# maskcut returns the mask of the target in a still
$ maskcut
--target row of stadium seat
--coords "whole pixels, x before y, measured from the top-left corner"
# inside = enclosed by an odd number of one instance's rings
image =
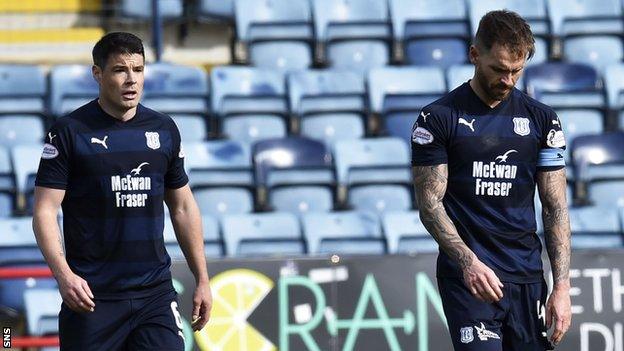
[[[352,209],[380,212],[415,209],[410,170],[410,151],[407,143],[397,137],[383,137],[340,140],[330,147],[317,140],[299,137],[261,139],[252,146],[233,140],[215,140],[183,143],[186,156],[185,164],[190,182],[204,214],[218,215],[274,210],[302,214],[310,212]],[[568,171],[570,180],[568,201],[576,204],[589,202],[603,206],[624,206],[624,149],[624,132],[578,136],[571,145],[573,164]],[[14,193],[25,195],[25,213],[31,213],[34,177],[38,167],[41,143],[15,146],[9,150],[0,148],[0,214],[7,216],[20,211],[14,211]]]
[[[442,2],[430,0],[234,0],[230,6],[231,16],[235,26],[236,40],[247,48],[247,61],[255,66],[278,69],[302,69],[318,64],[327,64],[331,67],[363,70],[386,65],[393,61],[416,65],[436,65],[446,68],[452,65],[466,63],[469,43],[477,28],[479,19],[489,10],[505,8],[516,11],[527,18],[536,36],[537,51],[532,63],[542,63],[560,55],[567,61],[587,63],[601,70],[609,64],[623,61],[624,48],[619,36],[624,26],[622,0],[576,0],[572,6],[566,0],[455,0]],[[203,0],[197,7],[189,6],[188,12],[198,13],[199,18],[210,17],[212,9],[219,18],[228,6],[221,1]],[[148,18],[152,15],[140,1],[124,1],[119,16],[135,18]],[[166,18],[180,18],[183,11],[182,0],[176,1],[161,1],[161,9]],[[563,48],[561,54],[555,52],[560,45],[553,40],[553,36],[562,38]]]

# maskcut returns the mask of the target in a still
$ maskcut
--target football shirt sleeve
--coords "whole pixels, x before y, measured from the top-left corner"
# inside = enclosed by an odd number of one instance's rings
[[[540,151],[537,164],[538,170],[543,171],[557,170],[565,167],[565,162],[563,153],[566,148],[566,143],[560,119],[553,111],[545,115],[545,119],[543,122],[542,138],[540,142]]]
[[[435,113],[428,108],[424,108],[420,113],[412,129],[411,141],[412,157],[412,166],[426,166],[431,165],[444,164],[448,162],[447,150],[446,146],[447,142],[447,135],[443,116]]]
[[[72,146],[71,132],[67,125],[63,126],[61,121],[57,121],[50,129],[46,135],[44,144],[35,181],[36,186],[66,190],[69,177]]]
[[[184,160],[185,156],[181,141],[181,137],[178,128],[172,120],[170,130],[172,138],[172,153],[167,171],[165,175],[165,188],[176,189],[182,187],[188,183],[188,178],[184,168]]]

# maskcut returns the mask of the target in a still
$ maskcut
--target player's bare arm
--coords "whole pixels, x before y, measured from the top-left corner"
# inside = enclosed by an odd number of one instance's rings
[[[413,167],[414,186],[422,223],[444,251],[448,255],[458,264],[463,272],[464,282],[473,295],[482,301],[493,302],[500,300],[503,296],[502,289],[503,285],[493,271],[479,260],[474,253],[465,243],[458,233],[457,229],[447,214],[443,204],[443,199],[446,191],[448,180],[448,164],[430,166],[417,166]]]
[[[571,303],[569,295],[570,283],[569,275],[571,251],[570,238],[571,233],[566,198],[566,180],[565,169],[554,171],[537,173],[537,184],[542,206],[542,216],[544,224],[544,233],[548,255],[550,259],[554,285],[553,290],[546,304],[546,320],[548,328],[555,327],[551,338],[553,343],[558,344],[566,333],[571,323]]]
[[[209,320],[212,303],[212,297],[209,282],[205,257],[200,213],[189,186],[186,185],[178,189],[170,189],[166,191],[165,198],[166,203],[169,208],[171,219],[173,224],[177,239],[196,281],[196,288],[193,299],[192,326],[193,330],[197,331],[202,329]]]
[[[59,208],[63,199],[65,191],[63,190],[40,187],[35,187],[35,194],[33,224],[33,228],[38,245],[51,270],[59,285],[59,290],[63,300],[68,307],[77,312],[92,312],[95,306],[93,299],[94,297],[86,281],[72,272],[66,260],[63,249],[57,216]]]

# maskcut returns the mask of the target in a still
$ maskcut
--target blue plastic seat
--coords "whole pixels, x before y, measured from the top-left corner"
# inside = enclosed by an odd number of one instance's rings
[[[29,289],[24,292],[24,299],[26,311],[26,319],[29,335],[33,336],[54,335],[58,335],[58,316],[61,308],[62,298],[58,289],[38,289]]]
[[[447,91],[443,69],[436,67],[413,67],[385,67],[371,70],[368,79],[369,98],[372,111],[381,115],[383,127],[386,131],[389,124],[402,124],[407,122],[395,121],[395,119],[408,119],[413,124],[421,108],[439,98]],[[403,132],[401,136],[405,141],[410,140],[411,134],[411,127]]]
[[[375,214],[363,212],[347,211],[349,212],[315,213],[309,213],[304,215],[302,219],[302,225],[304,234],[307,241],[310,254],[330,254],[334,253],[343,254],[369,254],[380,255],[386,252],[384,240],[381,231],[379,220]]]
[[[315,212],[329,212],[333,210],[334,206],[334,198],[332,189],[326,187],[312,186],[307,186],[304,185],[295,187],[275,188],[269,190],[268,198],[269,206],[276,211],[293,213],[298,216],[308,213]]]
[[[251,186],[253,182],[252,166],[250,146],[236,141],[228,140],[212,140],[204,142],[186,143],[182,144],[186,155],[185,160],[185,167],[188,174],[191,187],[200,186]]]
[[[197,6],[198,19],[210,21],[218,20],[230,22],[233,22],[234,16],[234,0],[199,0]]]
[[[597,181],[593,181],[589,183],[588,190],[589,199],[592,204],[602,207],[624,207],[624,173],[622,179],[605,180]]]
[[[411,184],[410,161],[410,152],[407,146],[401,139],[390,137],[382,138],[369,138],[357,140],[337,142],[334,149],[334,158],[336,166],[337,179],[339,184],[351,186],[373,184]]]
[[[14,175],[13,170],[13,164],[11,158],[10,150],[4,146],[0,146],[0,191],[9,192],[15,192],[16,188]]]
[[[5,266],[15,264],[40,264],[45,263],[44,259],[37,245],[35,237],[32,228],[32,217],[23,217],[21,218],[4,218],[0,219],[0,233],[2,233],[2,240],[0,240],[0,266]]]
[[[324,46],[327,63],[332,67],[365,71],[374,67],[384,66],[389,63],[391,54],[391,31],[388,10],[386,1],[370,0],[312,0],[315,32],[317,40]]]
[[[204,117],[200,115],[190,114],[174,114],[170,116],[176,124],[179,130],[182,142],[198,142],[206,140],[208,136],[208,128],[206,121]]]
[[[576,137],[572,143],[571,155],[575,173],[575,180],[587,181],[624,178],[624,150],[621,145],[624,145],[624,132],[620,131],[618,132],[605,133],[598,135],[584,135]]]
[[[506,9],[517,13],[528,21],[535,38],[535,54],[532,59],[527,62],[527,65],[542,63],[547,62],[550,52],[550,37],[551,31],[549,18],[546,5],[546,0],[472,0],[468,1],[472,34],[475,35],[477,30],[480,19],[489,11]]]
[[[449,92],[450,91],[458,87],[462,84],[468,81],[473,78],[475,67],[471,64],[463,64],[461,65],[454,65],[448,68],[446,72],[446,81]],[[520,88],[519,83],[517,88]]]
[[[302,239],[298,220],[295,215],[288,213],[271,212],[273,213],[266,213],[229,215],[224,216],[221,221],[226,250],[228,256],[255,256],[259,255],[266,256],[299,255],[305,253],[305,246]]]
[[[547,5],[552,27],[552,33],[556,35],[563,36],[582,34],[587,34],[608,33],[619,34],[624,30],[624,26],[622,22],[622,3],[618,0],[548,0]]]
[[[546,104],[554,108],[592,108],[601,109],[606,106],[606,100],[601,79],[597,71],[591,66],[578,63],[553,63],[555,62],[534,65],[527,67],[525,71],[525,77],[526,89],[529,94]]]
[[[455,64],[467,63],[468,53],[468,45],[470,34],[467,18],[466,4],[464,0],[455,0],[442,2],[429,0],[423,0],[416,2],[409,0],[390,0],[389,4],[395,40],[403,44],[405,60],[410,65],[434,65],[445,68]]]
[[[618,63],[607,66],[605,70],[604,76],[604,80],[605,88],[607,93],[608,103],[609,108],[616,110],[621,110],[624,105],[624,63]]]
[[[9,147],[21,144],[26,144],[41,143],[44,138],[45,128],[44,123],[41,117],[36,115],[12,115],[0,115],[0,144]]]
[[[202,214],[206,214],[215,217],[220,217],[227,214],[234,214],[249,213],[253,211],[254,205],[253,195],[249,189],[237,187],[212,187],[208,188],[197,188],[193,189],[193,193]]]
[[[369,187],[356,187],[349,190],[348,195],[348,202],[351,208],[358,211],[366,211],[381,214],[391,211],[408,211],[412,209],[412,200],[411,189],[408,187],[398,187],[394,185],[389,185],[379,184],[372,189]]]
[[[87,65],[59,65],[52,68],[50,74],[50,112],[57,117],[68,113],[96,98],[99,93],[99,86],[92,75],[91,67]]]
[[[145,106],[163,113],[174,114],[184,113],[205,114],[208,110],[208,81],[206,73],[201,68],[167,63],[154,63],[146,65],[145,71],[145,78],[142,102]]]
[[[388,251],[392,254],[400,253],[405,254],[410,254],[422,252],[438,252],[438,244],[428,232],[422,223],[419,217],[419,212],[415,211],[397,211],[385,213],[382,218],[382,225],[388,244]]]
[[[589,64],[600,72],[604,72],[607,66],[621,62],[624,57],[624,44],[620,35],[607,35],[603,36],[589,35],[584,36],[571,36],[566,38],[563,43],[563,56],[565,60],[569,62]]]
[[[25,312],[24,293],[27,289],[46,288],[57,288],[56,280],[52,277],[29,277],[25,278],[0,279],[0,306],[11,308],[21,313]],[[47,265],[43,264],[39,268],[47,268]],[[20,265],[13,265],[9,267],[17,267]],[[36,267],[29,264],[29,268]]]
[[[15,200],[14,196],[12,192],[1,192],[0,190],[0,217],[11,217],[13,214],[15,206],[14,207]]]
[[[306,0],[235,0],[235,18],[238,40],[247,45],[250,63],[258,67],[287,70],[308,68],[312,63],[313,34],[310,3]]]
[[[308,70],[289,73],[288,80],[290,103],[291,110],[301,123],[301,135],[322,141],[330,147],[336,140],[361,138],[365,135],[365,119],[367,106],[365,98],[365,89],[363,76],[355,72],[335,70]]]
[[[22,65],[2,64],[0,67],[0,113],[41,113],[45,111],[46,82],[44,73],[41,67],[36,65]]]
[[[227,138],[251,145],[262,140],[287,137],[287,128],[286,123],[282,117],[269,114],[255,114],[253,115],[242,115],[230,116],[223,121],[222,128],[222,134]]]
[[[590,207],[572,208],[569,211],[570,223],[572,234],[571,238],[573,249],[582,248],[606,248],[623,247],[623,242],[617,209],[613,207],[599,207],[594,206]]]
[[[204,252],[206,257],[220,257],[224,255],[223,247],[219,231],[219,225],[217,220],[213,217],[209,215],[202,215],[202,230],[204,242]],[[185,260],[183,252],[177,241],[173,225],[170,218],[165,218],[163,233],[164,244],[167,251],[172,260]]]
[[[570,162],[571,145],[576,137],[580,135],[593,134],[600,134],[604,131],[603,124],[603,116],[601,112],[597,110],[569,109],[565,109],[557,112],[561,122],[565,137],[567,146],[564,155],[567,164]]]
[[[11,149],[11,155],[13,162],[13,170],[15,175],[16,185],[16,190],[20,193],[26,195],[26,206],[29,211],[32,207],[33,203],[32,199],[35,185],[34,183],[43,147],[41,144],[25,144],[21,145],[17,145]]]
[[[126,19],[132,19],[136,20],[147,21],[152,19],[152,0],[121,0],[119,11],[119,17]],[[158,4],[161,16],[166,20],[177,19],[182,18],[183,12],[183,0],[159,0]]]

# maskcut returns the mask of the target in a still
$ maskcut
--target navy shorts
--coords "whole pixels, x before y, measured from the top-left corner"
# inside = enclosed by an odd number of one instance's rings
[[[554,349],[547,338],[547,330],[545,324],[545,304],[547,296],[547,287],[546,282],[519,284],[504,282],[503,297],[499,302],[493,303],[482,302],[472,295],[461,279],[455,278],[438,278],[438,285],[452,341],[455,351],[541,351]]]
[[[90,313],[76,313],[63,302],[59,316],[59,326],[60,350],[104,350],[108,351],[119,350],[184,350],[184,338],[182,328],[182,321],[178,311],[178,301],[176,292],[172,290],[156,295],[143,298],[120,300],[95,300],[95,311]]]

